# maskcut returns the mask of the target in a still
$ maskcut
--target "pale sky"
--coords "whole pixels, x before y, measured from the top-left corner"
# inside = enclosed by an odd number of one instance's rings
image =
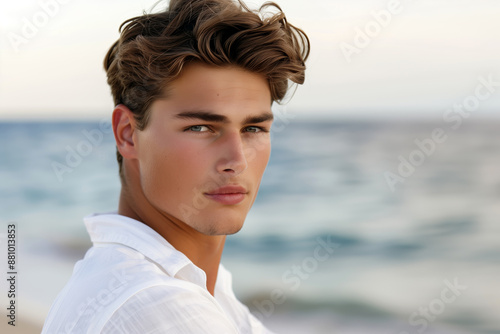
[[[496,0],[277,0],[291,23],[304,29],[311,39],[312,53],[307,65],[306,83],[298,89],[288,108],[298,113],[322,114],[332,117],[383,117],[389,115],[418,115],[438,117],[447,109],[473,95],[481,77],[500,83],[500,1]],[[85,0],[34,0],[12,1],[0,0],[0,119],[25,118],[101,118],[110,115],[113,105],[102,64],[103,57],[110,46],[118,37],[118,27],[126,19],[138,15],[152,7],[156,0]],[[483,116],[500,114],[500,85],[490,96],[482,101],[476,112]],[[390,16],[382,16],[385,21],[378,23],[372,13],[393,10]],[[253,9],[265,1],[246,1]],[[369,31],[368,41],[362,39],[358,31]],[[351,55],[347,57],[342,53],[342,48],[351,50]],[[32,24],[37,28],[35,32],[26,27]],[[52,4],[44,9],[41,4]],[[19,44],[12,43],[16,37]]]

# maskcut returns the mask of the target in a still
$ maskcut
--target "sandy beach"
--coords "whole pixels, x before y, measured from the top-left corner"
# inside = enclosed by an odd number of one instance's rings
[[[0,323],[0,333],[9,334],[40,334],[43,324],[36,324],[28,321],[20,320],[16,322],[16,326],[14,327],[9,325],[5,322]]]

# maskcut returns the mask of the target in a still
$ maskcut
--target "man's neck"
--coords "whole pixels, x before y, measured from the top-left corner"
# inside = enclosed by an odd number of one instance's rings
[[[119,201],[118,214],[137,220],[147,225],[157,232],[165,239],[176,249],[188,257],[194,264],[205,272],[207,280],[206,285],[208,291],[213,295],[217,278],[218,271],[226,236],[224,235],[211,236],[205,235],[195,230],[178,219],[167,214],[159,211],[150,204],[140,191],[132,191],[123,185],[120,195]]]

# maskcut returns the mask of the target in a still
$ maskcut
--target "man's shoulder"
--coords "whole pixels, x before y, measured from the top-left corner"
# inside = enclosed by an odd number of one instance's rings
[[[181,301],[188,297],[194,299],[203,295],[203,289],[192,283],[169,276],[160,266],[137,251],[126,246],[117,244],[113,245],[95,245],[87,251],[85,257],[76,264],[72,277],[65,287],[58,296],[49,313],[44,329],[51,330],[55,333],[69,333],[78,328],[89,328],[105,322],[121,307],[137,296],[141,296],[140,300],[147,296],[154,296],[159,300]],[[59,327],[64,324],[64,328]]]
[[[138,285],[155,285],[163,283],[176,285],[178,280],[172,277],[166,272],[164,268],[138,251],[124,245],[116,244],[109,244],[105,245],[95,245],[88,250],[84,258],[76,264],[71,280],[75,284],[79,283],[87,286],[96,288],[103,283],[107,284],[103,288],[113,291],[123,288]]]

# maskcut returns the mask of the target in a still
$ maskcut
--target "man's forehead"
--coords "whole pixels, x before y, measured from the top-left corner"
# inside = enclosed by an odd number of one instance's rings
[[[269,90],[270,95],[269,83],[266,77],[259,73],[249,71],[237,66],[232,65],[218,66],[208,65],[196,62],[186,65],[178,76],[169,85],[172,91],[184,87],[188,87],[195,86],[203,92],[203,88],[208,91],[215,89],[223,86],[226,90],[231,89],[237,89],[242,86],[249,86],[251,88],[258,88],[262,89],[263,86]]]
[[[161,109],[168,113],[171,117],[181,119],[196,118],[209,121],[226,122],[244,119],[261,119],[265,121],[272,120],[273,116],[271,109],[272,101],[268,82],[264,77],[235,67],[224,67],[220,68],[204,65],[192,64],[184,70],[180,77],[174,80],[165,87],[162,95],[153,104],[153,109]]]

